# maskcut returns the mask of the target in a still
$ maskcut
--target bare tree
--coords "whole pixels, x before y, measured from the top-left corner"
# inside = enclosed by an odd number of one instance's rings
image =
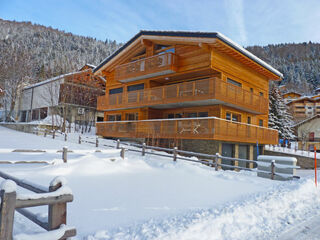
[[[6,117],[6,121],[12,121],[15,107],[22,89],[26,84],[30,82],[32,69],[30,55],[28,51],[22,47],[18,46],[13,46],[5,48],[1,52],[2,56],[0,66],[0,82],[3,84],[5,92],[4,97]]]

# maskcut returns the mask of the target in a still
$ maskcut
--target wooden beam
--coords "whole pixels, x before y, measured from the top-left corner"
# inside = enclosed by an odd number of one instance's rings
[[[153,45],[152,41],[145,39],[141,39],[141,44],[147,47],[151,47]]]
[[[209,45],[205,43],[199,43],[199,47],[204,50],[209,52],[210,50],[211,52],[211,49]]]

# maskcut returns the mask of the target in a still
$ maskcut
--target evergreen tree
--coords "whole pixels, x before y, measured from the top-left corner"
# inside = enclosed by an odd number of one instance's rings
[[[274,86],[270,88],[269,97],[269,120],[268,124],[270,128],[278,130],[279,134],[279,138],[286,139],[293,139],[295,136],[292,129],[293,125],[293,118],[288,109],[280,93],[280,91],[278,87]]]

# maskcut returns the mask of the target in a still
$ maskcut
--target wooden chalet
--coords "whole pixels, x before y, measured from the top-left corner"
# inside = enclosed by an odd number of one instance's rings
[[[106,95],[98,98],[97,108],[104,112],[104,122],[97,124],[97,134],[105,137],[139,139],[150,141],[155,140],[161,145],[178,145],[184,149],[214,153],[219,152],[223,155],[253,159],[256,152],[256,145],[273,144],[278,144],[278,132],[268,128],[268,95],[269,81],[273,80],[277,81],[282,78],[282,74],[231,40],[219,33],[155,31],[141,31],[117,51],[105,60],[93,70],[94,74],[101,76],[106,79]]]

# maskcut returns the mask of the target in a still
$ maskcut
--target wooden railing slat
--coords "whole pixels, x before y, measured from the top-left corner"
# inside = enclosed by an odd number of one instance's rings
[[[32,199],[22,200],[18,198],[16,201],[16,207],[19,208],[32,207],[46,205],[61,203],[72,202],[73,200],[73,195],[71,194],[64,194],[66,195],[55,196],[51,196],[43,198],[36,199]]]

